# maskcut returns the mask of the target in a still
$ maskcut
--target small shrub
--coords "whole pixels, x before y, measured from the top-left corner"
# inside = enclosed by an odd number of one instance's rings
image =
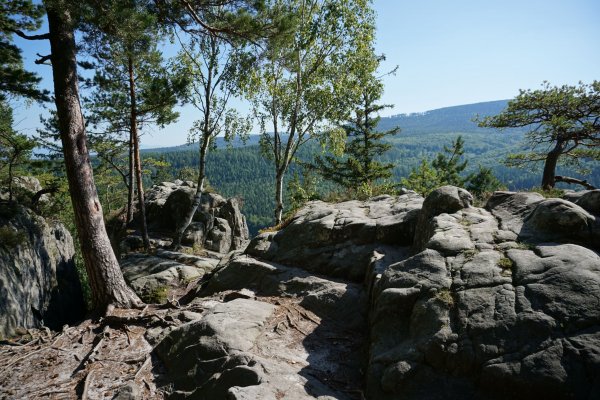
[[[502,270],[501,274],[504,276],[508,276],[512,275],[513,261],[508,258],[504,257],[499,260],[497,264]]]
[[[207,254],[206,251],[202,245],[198,243],[194,243],[192,247],[183,247],[179,250],[183,253],[191,255],[200,256],[204,256]]]
[[[161,304],[166,302],[168,294],[169,288],[168,286],[159,286],[145,293],[141,297],[142,301],[148,304]]]
[[[288,226],[293,220],[294,219],[296,210],[288,215],[281,223],[275,226],[269,227],[264,228],[259,230],[259,234],[265,233],[276,232]]]
[[[546,198],[562,198],[562,197],[565,193],[565,191],[561,189],[555,188],[549,190],[545,190],[539,187],[535,187],[530,189],[531,192],[539,193],[540,194]]]
[[[453,307],[455,303],[454,304],[454,299],[450,290],[448,289],[440,289],[436,294],[435,298],[443,303],[449,307]]]
[[[522,242],[518,242],[518,244],[517,249],[524,250],[533,250],[535,249],[535,245],[530,243]]]
[[[4,248],[8,250],[17,247],[25,243],[27,237],[25,233],[20,231],[15,230],[8,226],[2,226],[0,229],[0,246],[6,247]]]
[[[466,250],[462,253],[465,259],[465,261],[469,261],[473,259],[478,252],[478,250],[474,249],[470,249]]]

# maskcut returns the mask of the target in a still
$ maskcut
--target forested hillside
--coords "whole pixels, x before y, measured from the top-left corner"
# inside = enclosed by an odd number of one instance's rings
[[[479,128],[473,120],[476,116],[496,115],[505,108],[507,101],[503,100],[444,108],[423,113],[398,115],[381,119],[379,127],[383,130],[398,126],[403,130],[391,140],[393,147],[384,155],[384,160],[395,162],[393,182],[398,182],[424,159],[431,159],[457,136],[462,135],[465,141],[465,157],[469,162],[466,173],[474,171],[480,165],[492,168],[495,175],[508,189],[515,190],[539,186],[540,170],[509,168],[502,164],[508,154],[520,150],[525,130],[508,130],[503,132],[492,129]],[[247,217],[250,229],[253,234],[259,229],[272,223],[273,215],[274,171],[260,153],[257,135],[251,135],[245,147],[239,139],[228,148],[222,139],[218,140],[218,150],[209,154],[207,165],[207,176],[212,188],[227,196],[238,196],[244,199],[243,211]],[[143,157],[162,158],[170,164],[168,171],[175,178],[180,177],[180,170],[198,164],[198,152],[196,144],[165,148],[143,150]],[[308,161],[322,149],[314,143],[302,150],[299,158]],[[593,184],[600,185],[600,168],[596,165],[587,179]],[[568,175],[579,176],[576,172],[567,168]]]

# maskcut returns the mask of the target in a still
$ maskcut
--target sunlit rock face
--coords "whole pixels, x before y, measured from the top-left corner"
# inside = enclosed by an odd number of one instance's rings
[[[182,244],[191,247],[201,247],[208,250],[224,254],[234,250],[243,250],[249,241],[249,232],[245,217],[241,211],[242,206],[238,198],[225,198],[215,193],[204,193],[200,205],[182,239]],[[150,234],[171,235],[182,222],[188,209],[192,204],[196,189],[196,184],[189,181],[184,182],[178,180],[174,182],[164,182],[149,189],[145,195],[146,217]],[[135,239],[130,237],[129,242],[134,244],[128,246],[135,248]]]
[[[190,297],[207,310],[199,320],[167,333],[156,350],[173,379],[174,396],[197,398],[320,398],[350,399],[363,397],[380,400],[455,398],[465,399],[600,398],[600,257],[598,253],[598,214],[587,203],[566,199],[547,199],[532,193],[496,192],[484,208],[473,207],[471,195],[462,189],[446,186],[423,198],[413,193],[335,204],[308,202],[283,229],[255,236],[245,252],[221,263]]]

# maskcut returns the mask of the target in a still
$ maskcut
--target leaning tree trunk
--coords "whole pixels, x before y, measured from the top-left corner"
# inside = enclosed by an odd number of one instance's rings
[[[206,158],[208,146],[210,141],[210,137],[204,137],[200,147],[199,168],[199,172],[196,190],[192,204],[184,216],[179,226],[177,226],[173,240],[172,247],[176,250],[181,248],[181,242],[186,229],[189,227],[198,208],[201,202],[203,190],[204,191]]]
[[[105,311],[108,306],[129,307],[140,305],[141,301],[125,283],[119,264],[111,247],[104,223],[102,210],[94,182],[87,144],[84,121],[80,105],[77,75],[76,49],[72,19],[67,7],[55,7],[47,4],[47,10],[51,48],[51,57],[54,83],[55,101],[68,183],[83,257],[91,289],[94,307],[98,311]]]
[[[142,177],[141,163],[139,145],[139,138],[137,126],[137,110],[133,61],[130,56],[128,60],[129,77],[130,99],[130,130],[133,146],[135,178],[137,190],[139,212],[140,214],[141,232],[146,253],[150,250],[150,244],[147,226],[145,207],[145,202]]]
[[[542,184],[542,190],[548,190],[554,188],[555,184],[555,176],[558,160],[562,152],[564,145],[562,141],[559,141],[552,150],[548,153],[546,157],[543,171]]]

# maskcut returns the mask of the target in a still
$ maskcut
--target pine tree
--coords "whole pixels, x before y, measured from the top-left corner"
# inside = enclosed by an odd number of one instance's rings
[[[22,134],[17,133],[13,128],[13,123],[12,110],[7,103],[0,101],[0,171],[5,168],[7,171],[6,184],[8,188],[8,201],[13,201],[13,180],[15,168],[29,160],[32,151],[35,146],[35,141]]]
[[[140,301],[136,294],[126,285],[118,262],[110,244],[104,223],[102,209],[94,182],[92,167],[90,161],[85,131],[85,124],[80,106],[75,37],[76,22],[73,18],[72,10],[60,1],[47,0],[44,4],[47,12],[51,54],[49,58],[52,64],[54,83],[54,97],[65,165],[81,249],[91,289],[94,307],[99,311],[105,311],[109,305],[128,307],[140,305]]]
[[[314,167],[325,179],[330,180],[350,190],[355,190],[359,187],[370,188],[379,180],[390,178],[394,164],[377,161],[377,158],[391,148],[391,144],[382,141],[385,137],[394,135],[401,131],[399,127],[386,131],[378,131],[377,127],[380,119],[378,113],[385,108],[391,106],[375,104],[382,94],[382,84],[378,81],[373,84],[364,86],[362,91],[361,104],[357,105],[353,116],[343,127],[348,140],[345,149],[345,157],[341,158],[330,155],[316,157]]]
[[[466,180],[459,175],[464,171],[468,164],[468,160],[461,161],[461,158],[464,154],[464,141],[461,135],[459,136],[452,142],[450,148],[444,144],[443,151],[438,153],[436,157],[431,164],[433,168],[437,171],[443,184],[457,186],[461,187],[465,185]]]
[[[582,159],[600,160],[600,92],[600,81],[595,81],[590,84],[580,83],[576,86],[565,85],[553,88],[547,81],[542,84],[542,89],[534,90],[521,90],[518,96],[508,102],[507,109],[495,116],[490,116],[479,120],[479,126],[504,129],[509,128],[531,127],[524,138],[528,151],[510,155],[505,163],[509,166],[525,167],[531,164],[544,163],[541,185],[544,190],[550,190],[559,182],[579,184],[589,189],[595,189],[587,181],[556,175],[556,169],[560,161],[567,159],[567,163],[579,167]]]
[[[34,40],[47,39],[48,35],[29,36],[23,31],[32,31],[40,28],[44,10],[42,5],[34,3],[30,0],[0,0],[0,100],[6,100],[6,95],[16,95],[39,100],[48,100],[48,92],[38,90],[39,77],[35,74],[27,71],[23,68],[21,50],[11,42],[13,34],[20,37]]]
[[[413,168],[407,178],[401,178],[401,185],[415,191],[416,192],[425,197],[433,190],[444,184],[438,170],[432,167],[432,165],[424,158],[418,168]]]
[[[90,29],[86,37],[87,49],[96,61],[96,74],[93,80],[95,91],[90,100],[91,122],[100,128],[104,127],[106,133],[118,136],[127,133],[129,146],[129,157],[127,222],[131,222],[133,207],[133,190],[135,185],[144,246],[148,252],[150,246],[145,213],[145,205],[140,152],[140,130],[145,126],[152,124],[163,126],[176,120],[178,114],[173,109],[186,84],[186,75],[175,76],[169,73],[158,49],[159,35],[156,18],[132,2],[126,0],[111,3],[113,7],[108,12],[110,16],[100,24],[101,29]],[[104,133],[103,140],[109,137]]]

